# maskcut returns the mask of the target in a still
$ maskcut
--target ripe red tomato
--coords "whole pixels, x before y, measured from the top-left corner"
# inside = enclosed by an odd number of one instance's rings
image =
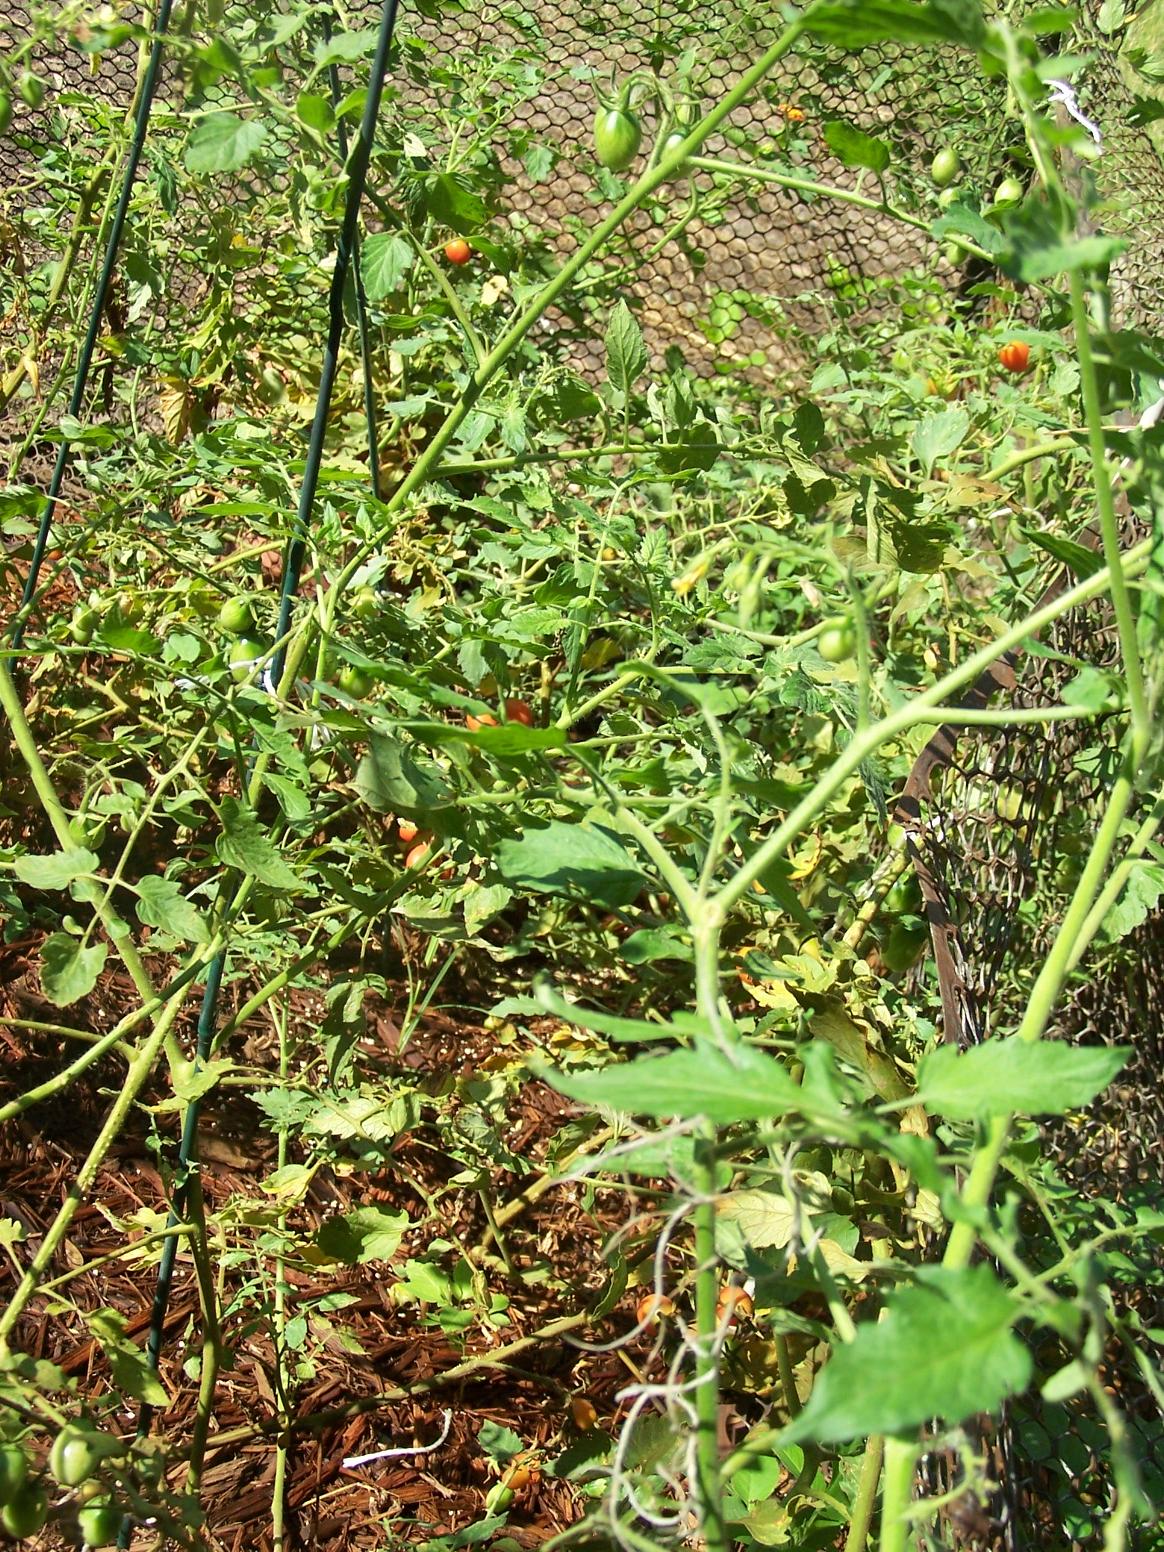
[[[1002,346],[998,353],[998,360],[1004,369],[1014,374],[1023,374],[1028,368],[1030,357],[1030,348],[1025,342],[1017,341],[1011,341]]]
[[[447,262],[459,266],[467,264],[472,256],[472,250],[468,242],[461,238],[456,238],[448,242],[443,249]]]
[[[511,698],[504,701],[506,718],[509,722],[516,722],[529,727],[533,727],[533,712],[528,702],[520,699]]]

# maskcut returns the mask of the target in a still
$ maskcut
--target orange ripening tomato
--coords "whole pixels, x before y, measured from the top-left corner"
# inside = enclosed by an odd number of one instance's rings
[[[590,1400],[580,1395],[570,1398],[569,1407],[572,1422],[580,1431],[590,1431],[598,1426],[598,1414],[596,1408]]]
[[[516,722],[528,727],[533,727],[533,714],[529,703],[520,699],[511,698],[504,701],[506,718],[509,722]]]
[[[649,1294],[641,1298],[636,1305],[636,1322],[639,1326],[653,1324],[658,1320],[674,1316],[676,1309],[674,1302],[667,1294]]]
[[[399,819],[398,824],[398,832],[400,843],[410,846],[417,838],[419,832],[416,824],[406,819]]]
[[[405,857],[405,869],[415,869],[423,867],[426,863],[431,852],[431,844],[427,841],[423,841],[412,847]]]
[[[444,248],[444,255],[449,263],[459,266],[467,264],[472,256],[472,250],[468,242],[461,238],[456,238],[447,243]]]
[[[1005,370],[1014,374],[1024,373],[1028,368],[1030,357],[1030,348],[1026,343],[1019,341],[1012,341],[1003,345],[998,352],[998,360]]]
[[[465,718],[467,731],[474,732],[485,726],[497,726],[497,719],[490,713],[485,712],[479,716],[469,713]]]
[[[738,1319],[748,1319],[754,1314],[754,1306],[752,1298],[745,1289],[736,1285],[727,1285],[721,1288],[717,1297],[716,1313],[718,1322],[732,1324]]]

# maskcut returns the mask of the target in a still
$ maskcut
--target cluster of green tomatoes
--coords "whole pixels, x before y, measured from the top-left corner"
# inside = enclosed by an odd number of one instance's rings
[[[96,1474],[103,1463],[126,1453],[123,1445],[112,1436],[84,1423],[68,1423],[59,1431],[52,1445],[47,1464],[47,1479],[74,1495],[73,1504],[78,1532],[86,1548],[108,1547],[116,1543],[126,1512],[110,1495]],[[0,1442],[0,1528],[9,1537],[20,1540],[38,1535],[49,1517],[49,1497],[45,1479],[34,1472],[28,1456],[18,1442]]]

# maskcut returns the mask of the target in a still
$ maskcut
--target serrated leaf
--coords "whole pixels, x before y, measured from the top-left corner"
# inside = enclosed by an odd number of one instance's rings
[[[883,40],[908,41],[926,44],[955,43],[977,49],[986,29],[977,0],[935,0],[928,4],[905,3],[901,0],[839,0],[806,10],[804,21],[806,29],[817,36],[842,48],[852,50]]]
[[[171,1397],[145,1355],[126,1334],[127,1322],[118,1311],[106,1309],[87,1314],[84,1319],[108,1360],[115,1384],[125,1395],[154,1407],[167,1407]]]
[[[412,246],[404,239],[393,233],[375,233],[364,239],[360,254],[360,270],[367,298],[371,301],[377,301],[396,292],[414,265],[415,255]]]
[[[184,157],[187,170],[192,173],[206,175],[238,170],[249,162],[267,137],[266,127],[254,119],[245,120],[232,112],[220,112],[209,115],[194,126],[188,137]]]
[[[223,831],[216,843],[216,854],[222,863],[256,879],[270,888],[295,890],[302,893],[304,888],[302,882],[286,862],[277,848],[264,832],[255,814],[237,799],[226,795],[218,806],[218,815]]]
[[[321,134],[330,132],[335,127],[335,115],[330,101],[322,95],[304,92],[299,94],[296,103],[296,116],[305,126]]]
[[[1121,939],[1140,926],[1157,906],[1164,892],[1164,866],[1142,860],[1133,863],[1128,879],[1116,903],[1108,912],[1103,923],[1104,936],[1110,941]]]
[[[740,1044],[729,1054],[704,1042],[699,1047],[643,1058],[596,1072],[546,1073],[547,1082],[570,1097],[633,1114],[661,1117],[705,1117],[719,1124],[775,1118],[798,1108],[803,1094],[781,1063],[763,1052]]]
[[[45,855],[26,855],[16,859],[13,868],[18,879],[31,887],[42,890],[63,890],[77,878],[93,873],[98,869],[99,859],[95,854],[85,848],[76,848]]]
[[[367,1206],[329,1220],[320,1227],[315,1237],[315,1246],[328,1258],[350,1265],[389,1260],[396,1252],[409,1222],[407,1214],[394,1212],[374,1206]]]
[[[649,880],[615,834],[599,826],[552,821],[546,825],[526,830],[519,838],[508,838],[500,844],[495,858],[499,873],[512,884],[534,891],[580,898],[612,910],[631,904],[647,885]]]
[[[370,737],[368,752],[361,761],[352,785],[360,796],[375,812],[403,812],[412,818],[448,806],[450,792],[438,768],[430,761],[418,759],[406,745],[388,735],[374,734]]]
[[[155,926],[184,942],[204,942],[208,939],[206,927],[196,907],[184,897],[175,881],[159,876],[147,875],[138,881],[136,888],[139,896],[136,908],[139,921],[146,925]]]
[[[85,996],[94,988],[104,966],[108,949],[102,942],[83,947],[78,940],[64,932],[51,935],[41,945],[41,982],[44,993],[55,1006],[67,1007]]]
[[[1004,1288],[987,1265],[980,1265],[960,1271],[937,1267],[919,1269],[916,1285],[890,1295],[883,1318],[859,1325],[855,1341],[835,1349],[799,1418],[784,1432],[783,1439],[840,1442],[876,1434],[904,1433],[935,1417],[953,1423],[980,1412],[993,1412],[1007,1396],[1025,1389],[1033,1367],[1028,1349],[1011,1328],[1024,1312],[1016,1299]]]
[[[957,407],[926,415],[915,428],[911,441],[911,447],[927,475],[931,473],[937,459],[953,452],[963,441],[969,429],[969,417],[964,409]]]
[[[919,1067],[917,1097],[928,1109],[956,1119],[975,1119],[1018,1112],[1031,1115],[1060,1115],[1086,1105],[1111,1082],[1132,1055],[1129,1047],[1072,1047],[1052,1041],[1032,1042],[1013,1037],[990,1041],[962,1053],[947,1044],[928,1052]]]
[[[824,126],[824,138],[829,148],[846,167],[862,167],[880,175],[890,166],[890,151],[886,143],[859,130],[855,127],[842,121],[829,121]]]
[[[641,329],[626,303],[620,299],[612,309],[605,338],[607,372],[610,383],[626,399],[631,393],[635,383],[646,367],[648,360]]]

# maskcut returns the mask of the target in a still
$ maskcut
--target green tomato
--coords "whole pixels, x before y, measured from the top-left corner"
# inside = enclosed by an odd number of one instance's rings
[[[77,1512],[77,1525],[86,1548],[101,1548],[116,1544],[123,1518],[123,1510],[107,1500],[87,1504]]]
[[[47,1518],[48,1503],[44,1490],[37,1483],[26,1483],[0,1510],[0,1526],[10,1536],[19,1539],[33,1536],[41,1530]]]
[[[69,626],[69,632],[74,642],[80,645],[89,645],[100,623],[100,618],[96,610],[89,606],[79,605],[74,609]]]
[[[934,184],[940,189],[946,189],[958,179],[962,169],[959,155],[953,147],[945,147],[934,156],[931,166],[931,177]]]
[[[352,611],[357,618],[365,621],[372,620],[378,617],[380,613],[380,598],[375,588],[370,585],[360,586],[356,592],[352,602]]]
[[[43,103],[45,96],[45,86],[42,80],[30,71],[24,71],[20,77],[18,83],[18,91],[21,98],[28,106],[34,109],[39,108]]]
[[[16,1443],[6,1443],[0,1446],[0,1505],[5,1504],[24,1487],[28,1477],[28,1461],[22,1449]]]
[[[263,642],[243,635],[232,644],[228,658],[228,663],[232,677],[239,683],[254,682],[257,677],[256,663],[266,655],[267,649]]]
[[[832,663],[840,663],[852,658],[856,650],[856,634],[851,624],[844,623],[827,627],[817,639],[817,650],[825,661]]]
[[[681,146],[686,138],[686,132],[679,130],[674,130],[664,140],[659,156],[663,159],[669,156]],[[679,176],[689,171],[689,162],[686,158],[679,162],[674,170],[674,176]]]
[[[919,915],[923,907],[923,898],[920,885],[913,871],[907,870],[895,882],[888,892],[884,903],[887,910],[897,915]]]
[[[940,209],[947,210],[961,197],[962,191],[958,186],[943,188],[937,197],[937,202]]]
[[[994,193],[994,207],[1015,205],[1022,200],[1024,193],[1023,185],[1015,176],[1009,176],[1000,181]]]
[[[96,1430],[73,1424],[66,1424],[54,1439],[49,1458],[49,1470],[56,1481],[63,1487],[76,1487],[90,1478],[106,1451],[109,1441],[108,1437]]]
[[[235,636],[245,636],[253,627],[253,619],[249,600],[241,596],[236,596],[227,599],[218,611],[217,622],[222,632]]]
[[[7,90],[0,90],[0,135],[5,134],[10,126],[13,115],[13,109],[11,95]]]
[[[361,699],[367,696],[373,688],[375,681],[365,670],[355,664],[345,664],[339,675],[339,687],[346,694],[355,699]]]
[[[603,107],[597,112],[594,128],[596,154],[601,165],[615,172],[625,170],[635,160],[641,147],[642,131],[638,118],[626,107]]]

